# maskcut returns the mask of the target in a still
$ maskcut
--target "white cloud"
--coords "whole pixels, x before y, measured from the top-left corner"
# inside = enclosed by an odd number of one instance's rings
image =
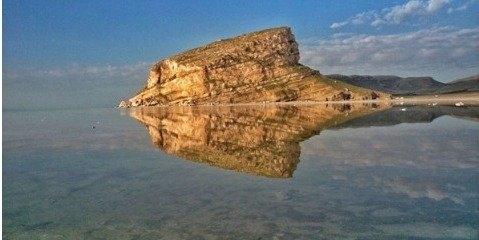
[[[378,18],[378,16],[374,11],[370,11],[368,12],[364,12],[354,15],[356,16],[351,17],[344,21],[340,22],[333,23],[330,27],[331,28],[339,28],[348,25],[358,25],[373,21]]]
[[[426,8],[427,12],[431,12],[432,13],[437,11],[444,7],[444,6],[450,2],[450,0],[430,0]]]
[[[418,15],[425,11],[426,6],[425,6],[424,2],[416,1],[410,1],[403,5],[394,6],[390,11],[389,11],[384,15],[384,19],[388,22],[396,24],[398,24],[402,22],[405,17],[412,15]]]
[[[343,21],[345,22],[339,22],[331,24],[330,28],[339,28],[347,25],[350,23],[347,21]]]
[[[467,10],[471,5],[477,1],[478,0],[470,0],[466,2],[461,5],[458,6],[454,8],[454,7],[449,8],[447,12],[450,14],[453,13]]]
[[[370,25],[374,27],[378,27],[379,26],[387,23],[386,21],[379,18],[375,19],[374,21],[372,21]]]
[[[337,28],[348,25],[350,23],[347,21],[343,21],[345,22],[338,22],[334,23],[329,27],[332,28]]]
[[[8,71],[7,69],[4,73],[5,78],[15,80],[15,79],[36,78],[68,78],[73,77],[96,78],[132,77],[137,77],[141,74],[142,77],[146,77],[147,70],[151,65],[151,63],[139,62],[134,64],[119,66],[108,65],[96,66],[82,66],[75,64],[64,68],[40,70],[36,69],[27,69]]]
[[[344,21],[331,24],[330,28],[338,28],[350,25],[369,24],[374,27],[378,27],[385,24],[399,24],[403,22],[407,19],[412,17],[425,16],[434,14],[445,7],[451,0],[431,0],[425,1],[415,0],[411,0],[406,3],[401,5],[397,5],[389,8],[385,8],[379,11],[375,10],[361,13],[354,15],[356,16],[351,17]]]
[[[461,29],[450,27],[441,27],[400,34],[380,35],[369,35],[365,34],[353,35],[336,35],[330,38],[310,39],[300,44],[301,52],[301,62],[323,72],[333,73],[376,74],[383,72],[428,72],[433,75],[448,71],[470,71],[479,72],[479,28],[467,29]]]

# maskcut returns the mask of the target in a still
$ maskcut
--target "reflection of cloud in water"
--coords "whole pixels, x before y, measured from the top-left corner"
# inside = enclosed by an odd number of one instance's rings
[[[464,200],[452,192],[453,189],[449,189],[449,187],[441,184],[437,182],[429,181],[415,181],[404,178],[398,177],[390,180],[388,179],[381,179],[383,185],[388,187],[394,192],[399,193],[403,193],[407,195],[412,198],[427,198],[432,199],[436,201],[440,201],[445,199],[449,199],[457,204],[464,204]]]
[[[144,130],[127,119],[119,118],[117,109],[94,109],[92,110],[77,110],[25,112],[8,112],[4,113],[4,125],[6,129],[3,133],[3,147],[9,151],[9,153],[18,152],[23,154],[28,152],[32,153],[48,149],[53,150],[65,150],[69,149],[84,150],[102,150],[106,149],[110,150],[131,149],[149,149],[148,141],[144,136]]]
[[[477,239],[478,235],[478,231],[470,227],[464,226],[449,226],[440,224],[430,223],[409,223],[405,224],[394,224],[373,226],[382,230],[386,235],[391,236],[395,236],[403,238],[409,238],[446,239]]]
[[[479,126],[472,122],[463,122],[462,126],[469,124],[466,130],[446,127],[451,118],[445,117],[431,124],[401,124],[390,127],[354,128],[326,131],[319,135],[301,143],[302,161],[306,161],[315,168],[332,169],[334,180],[349,182],[359,187],[375,187],[387,192],[403,194],[416,199],[425,198],[436,201],[449,200],[457,204],[463,205],[468,199],[477,198],[477,193],[471,188],[457,187],[462,184],[469,187],[474,169],[479,169],[477,137],[479,133]],[[369,173],[351,175],[355,171],[363,171]],[[459,176],[457,175],[465,172],[469,174]],[[357,123],[362,119],[353,119]]]
[[[424,126],[414,125],[414,128],[407,129],[408,126],[399,125],[393,128],[373,128],[347,129],[336,131],[323,131],[322,134],[302,143],[302,154],[308,159],[317,156],[321,159],[320,165],[337,165],[342,164],[358,166],[389,166],[404,165],[417,168],[436,169],[445,167],[460,168],[474,168],[479,166],[477,159],[479,152],[476,137],[479,133],[479,127],[474,131],[457,133],[446,129],[421,130]]]

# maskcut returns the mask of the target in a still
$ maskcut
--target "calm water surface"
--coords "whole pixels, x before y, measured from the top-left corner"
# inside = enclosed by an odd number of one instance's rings
[[[479,239],[479,107],[437,107],[417,106],[397,107],[333,105],[313,105],[307,106],[260,107],[158,108],[123,111],[111,109],[37,111],[3,111],[3,239]]]

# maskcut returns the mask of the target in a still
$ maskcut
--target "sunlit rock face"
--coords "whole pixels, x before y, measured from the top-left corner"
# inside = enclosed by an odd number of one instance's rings
[[[260,102],[265,101],[271,102],[305,100],[323,101],[328,100],[359,100],[375,98],[386,98],[388,95],[357,87],[324,77],[317,71],[299,64],[300,57],[297,43],[289,27],[282,27],[250,33],[229,39],[219,40],[208,45],[187,51],[160,61],[151,67],[145,87],[135,96],[120,103],[120,107],[165,105],[172,104],[178,105],[230,103]],[[348,99],[340,99],[342,96],[349,96]]]
[[[168,153],[185,159],[208,164],[214,166],[268,177],[285,178],[291,177],[299,162],[300,150],[300,142],[317,134],[323,129],[336,126],[349,120],[385,107],[375,106],[375,110],[369,105],[311,105],[255,106],[181,107],[135,108],[130,111],[130,115],[141,122],[146,126],[155,146]]]

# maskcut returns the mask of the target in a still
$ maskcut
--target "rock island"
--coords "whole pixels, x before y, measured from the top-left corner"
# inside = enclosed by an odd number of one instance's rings
[[[350,85],[321,75],[319,71],[310,68],[299,63],[300,56],[297,43],[290,27],[280,27],[246,34],[232,38],[219,40],[204,46],[164,59],[153,65],[150,69],[146,85],[133,97],[122,101],[118,107],[154,106],[167,105],[203,105],[276,102],[299,101],[322,101],[365,100],[383,98],[389,98],[388,94]]]

